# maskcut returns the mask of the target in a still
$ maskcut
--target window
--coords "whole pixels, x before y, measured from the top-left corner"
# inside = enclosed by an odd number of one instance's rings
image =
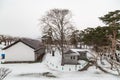
[[[75,56],[71,56],[71,59],[75,59]]]
[[[75,56],[73,56],[73,59],[75,59]]]
[[[5,59],[5,54],[1,54],[1,58],[4,59]]]
[[[72,55],[71,58],[72,60]]]

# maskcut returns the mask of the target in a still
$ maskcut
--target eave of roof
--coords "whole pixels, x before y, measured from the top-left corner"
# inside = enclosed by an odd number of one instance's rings
[[[24,42],[20,39],[11,44],[3,48],[2,50],[8,49],[10,47],[18,43],[19,42],[21,42],[30,47],[33,49],[35,49],[35,48]]]

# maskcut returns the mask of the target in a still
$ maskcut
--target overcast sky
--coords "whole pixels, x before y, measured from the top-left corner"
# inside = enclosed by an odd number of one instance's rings
[[[72,16],[73,23],[77,28],[81,30],[86,28],[89,27],[96,27],[100,25],[105,25],[97,18],[104,15],[108,13],[109,11],[113,11],[119,9],[120,11],[120,0],[0,0],[0,34],[5,34],[14,36],[27,37],[35,38],[39,36],[41,36],[41,31],[38,19],[40,19],[46,12],[47,11],[54,8],[58,8],[67,9],[71,10],[73,17]]]

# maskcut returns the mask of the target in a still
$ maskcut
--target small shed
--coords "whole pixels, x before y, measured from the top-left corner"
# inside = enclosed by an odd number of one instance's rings
[[[45,53],[45,48],[43,44],[38,40],[26,38],[22,38],[16,41],[12,44],[2,49],[4,51],[5,57],[5,61],[3,62],[29,62],[42,61],[42,59]]]
[[[71,49],[69,50],[63,54],[63,61],[62,59],[63,63],[62,61],[63,65],[66,64],[70,64],[77,65],[79,60],[86,60],[87,58],[87,51],[82,50],[82,51],[79,49]]]

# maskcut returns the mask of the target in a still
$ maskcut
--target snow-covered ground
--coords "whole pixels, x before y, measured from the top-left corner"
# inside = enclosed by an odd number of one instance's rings
[[[82,71],[84,72],[77,71],[80,67],[80,65],[76,66],[77,65],[69,65],[61,66],[61,58],[60,54],[55,54],[54,58],[51,54],[47,54],[44,58],[43,62],[41,63],[21,63],[5,64],[0,64],[0,67],[4,67],[9,68],[12,72],[3,80],[120,80],[120,77],[118,76],[113,75],[104,73],[95,67],[94,66],[89,68],[87,71]],[[53,73],[51,74],[57,77],[47,77],[42,74],[46,72],[48,72]]]
[[[23,63],[19,64],[21,63],[17,64],[18,63],[14,64],[0,64],[0,67],[5,67],[10,69],[11,70],[13,71],[3,80],[120,80],[120,77],[108,74],[106,74],[102,72],[94,67],[91,67],[88,71],[80,72],[79,71],[67,72],[57,71],[52,69],[47,66],[46,65],[43,61],[42,63]],[[56,78],[44,77],[46,76],[39,75],[45,72],[51,72],[54,76],[55,74]]]
[[[80,61],[83,63],[80,65],[67,65],[61,66],[61,63],[62,59],[61,61],[62,58],[60,54],[59,55],[59,51],[56,50],[55,55],[56,56],[51,56],[53,55],[49,53],[45,56],[44,61],[45,64],[52,69],[59,71],[66,72],[77,71],[82,68],[82,66],[86,65],[86,62],[84,61]]]

